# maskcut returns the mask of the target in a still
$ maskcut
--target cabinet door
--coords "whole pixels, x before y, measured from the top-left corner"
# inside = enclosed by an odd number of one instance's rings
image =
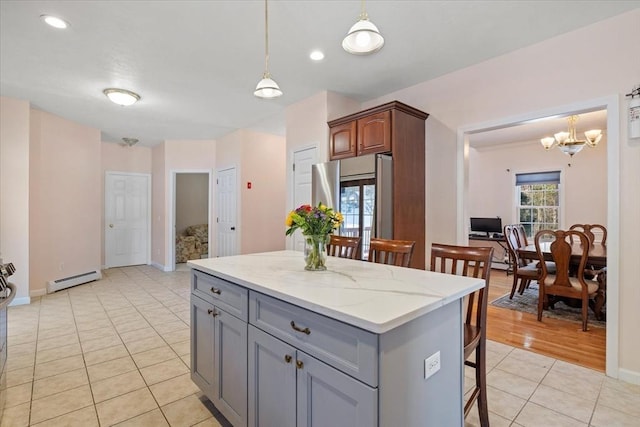
[[[296,359],[297,373],[297,427],[322,427],[326,426],[339,427],[368,427],[377,425],[377,389],[372,388],[357,380],[298,350]]]
[[[215,343],[214,362],[215,382],[213,386],[214,393],[212,401],[216,407],[231,423],[235,427],[245,427],[247,423],[247,323],[215,306]]]
[[[357,120],[357,143],[358,141],[357,155],[361,155],[386,152],[391,152],[391,111],[384,111]]]
[[[214,306],[199,298],[192,295],[191,298],[191,378],[195,382],[210,400],[214,397],[213,388],[215,381],[214,375],[215,319],[212,315],[214,312]]]
[[[330,159],[333,160],[352,157],[356,157],[356,122],[355,121],[335,126],[330,129]]]
[[[248,335],[248,346],[249,350],[248,361],[248,418],[250,427],[296,427],[296,386],[295,349],[289,345],[249,324]]]

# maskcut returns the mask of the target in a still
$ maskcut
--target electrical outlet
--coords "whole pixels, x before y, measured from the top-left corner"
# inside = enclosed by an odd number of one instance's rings
[[[440,368],[440,352],[438,351],[426,359],[425,358],[424,378],[427,379],[437,372]]]

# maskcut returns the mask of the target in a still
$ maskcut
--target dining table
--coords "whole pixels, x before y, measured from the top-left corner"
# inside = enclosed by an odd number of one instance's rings
[[[590,244],[586,265],[589,269],[593,270],[602,297],[597,300],[591,307],[595,315],[598,320],[605,320],[605,314],[601,311],[606,301],[606,277],[607,253],[606,246],[600,243]],[[533,260],[538,259],[538,256],[535,244],[530,244],[518,250],[519,254],[524,258]],[[571,255],[571,261],[573,265],[578,265],[582,256],[583,250],[582,245],[578,242],[571,243],[572,250]],[[546,261],[552,261],[550,246],[553,242],[540,242],[540,248],[543,256]],[[572,301],[564,301],[569,305],[573,306]]]

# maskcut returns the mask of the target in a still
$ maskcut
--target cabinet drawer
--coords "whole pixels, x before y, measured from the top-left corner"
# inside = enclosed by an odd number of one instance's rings
[[[378,387],[378,339],[377,335],[285,302],[251,291],[249,297],[249,322],[255,326],[349,375],[358,379],[373,387]]]
[[[214,276],[193,269],[191,279],[191,289],[193,294],[213,304],[246,322],[248,317],[248,289]]]

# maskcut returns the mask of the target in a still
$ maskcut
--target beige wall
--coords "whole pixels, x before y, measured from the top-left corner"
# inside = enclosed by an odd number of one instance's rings
[[[16,272],[10,279],[17,287],[16,299],[15,303],[28,303],[30,282],[29,267],[29,188],[29,133],[30,107],[28,102],[4,97],[0,97],[0,257],[3,263],[12,262],[16,268]]]
[[[515,209],[515,174],[520,173],[560,170],[562,183],[561,194],[561,228],[566,228],[575,223],[607,224],[607,153],[606,134],[596,148],[585,148],[571,159],[556,148],[546,152],[537,140],[524,144],[520,143],[481,150],[470,149],[469,164],[469,216],[490,217],[501,216],[503,225],[519,222]]]
[[[31,198],[29,207],[30,225],[30,253],[29,262],[31,295],[45,294],[47,281],[101,269],[101,220],[103,205],[101,194],[101,154],[100,131],[42,111],[31,110],[30,133],[30,169],[29,192]]]
[[[178,173],[176,176],[176,216],[175,220],[176,226],[176,234],[179,235],[183,233],[186,227],[192,225],[205,224],[209,224],[209,208],[208,204],[209,198],[209,175],[202,173]]]
[[[235,167],[237,179],[237,213],[239,221],[238,228],[237,252],[241,254],[261,252],[284,249],[285,243],[284,215],[281,208],[285,205],[286,195],[285,177],[286,173],[286,145],[285,138],[279,136],[245,130],[239,130],[217,140],[217,171]],[[248,181],[252,183],[252,189],[247,188]]]
[[[640,10],[635,10],[618,16],[443,76],[367,102],[366,107],[397,99],[431,114],[430,120],[435,117],[453,131],[474,125],[614,95],[622,97],[639,83],[640,63],[638,55],[632,55],[640,38]],[[640,383],[640,342],[637,338],[637,327],[640,323],[640,288],[637,284],[637,261],[640,257],[640,238],[638,188],[640,181],[640,142],[627,139],[626,101],[621,101],[620,141],[608,141],[619,145],[620,153],[619,171],[620,183],[620,281],[619,285],[620,319],[619,359],[620,373],[628,379]],[[427,199],[443,197],[456,192],[456,182],[440,180],[437,186],[427,185]],[[437,161],[456,169],[456,156],[441,158]],[[452,211],[450,220],[441,226],[451,227],[457,219]],[[454,137],[437,143],[456,145]],[[427,152],[431,143],[427,135]]]
[[[245,131],[242,152],[242,167],[240,183],[240,191],[242,211],[240,216],[242,229],[240,254],[252,253],[285,249],[285,217],[279,207],[285,206],[286,200],[286,143],[283,137],[261,133]],[[251,182],[251,189],[247,188],[247,182]]]

